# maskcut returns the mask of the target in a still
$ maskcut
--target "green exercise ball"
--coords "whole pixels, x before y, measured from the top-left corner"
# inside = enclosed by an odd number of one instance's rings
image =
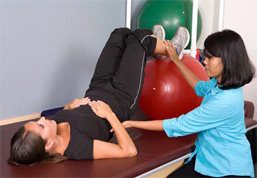
[[[159,24],[163,26],[165,30],[166,34],[166,39],[170,39],[175,35],[176,31],[179,26],[186,26],[189,31],[191,35],[193,2],[190,0],[148,0],[142,8],[139,14],[137,21],[137,28],[145,28],[152,29],[154,25]],[[202,23],[200,12],[198,10],[198,14],[197,37],[197,41],[199,38],[201,33]],[[190,42],[187,48],[190,47],[191,41]]]

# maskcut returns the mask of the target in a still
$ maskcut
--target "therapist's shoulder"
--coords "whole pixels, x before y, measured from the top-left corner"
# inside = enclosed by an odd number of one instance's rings
[[[241,104],[243,101],[243,94],[241,86],[240,88],[224,90],[221,90],[216,97],[216,99],[221,100],[222,100],[224,104],[227,104],[231,106],[234,105]]]

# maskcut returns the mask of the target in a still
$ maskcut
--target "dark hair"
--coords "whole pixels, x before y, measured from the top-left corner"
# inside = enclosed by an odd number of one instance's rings
[[[250,60],[246,50],[245,44],[244,44],[243,40],[239,34],[231,30],[222,30],[224,31],[214,33],[208,36],[204,43],[205,50],[204,48],[204,55],[209,58],[213,56],[221,58],[223,65],[223,71],[221,81],[219,87],[222,89],[226,89],[237,88],[242,86],[248,83],[252,80],[255,75],[255,68]]]
[[[60,162],[64,160],[67,160],[67,157],[63,156],[60,154],[55,154],[51,155],[47,152],[45,150],[46,140],[45,140],[39,135],[31,131],[26,131],[24,126],[23,126],[15,133],[11,140],[11,146],[10,157],[8,161],[8,163],[15,165],[27,165],[31,166],[39,163],[43,161],[46,162],[55,163]]]

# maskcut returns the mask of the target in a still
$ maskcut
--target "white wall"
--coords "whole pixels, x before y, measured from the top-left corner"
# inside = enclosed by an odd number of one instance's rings
[[[204,41],[208,35],[212,33],[218,29],[217,25],[218,23],[218,15],[217,17],[218,11],[218,1],[216,0],[199,0],[199,2],[198,7],[201,14],[202,22],[202,31],[199,39],[197,42],[197,48],[202,49],[203,49],[204,45]]]
[[[242,37],[245,43],[250,58],[256,67],[257,67],[257,1],[255,0],[225,0],[224,24],[224,28],[226,28],[234,30],[239,33]],[[244,93],[244,100],[248,100],[253,102],[255,106],[255,119],[257,120],[257,85],[257,78],[255,77],[253,81],[249,84],[243,87]]]
[[[83,97],[92,75],[99,55],[103,47],[111,32],[114,28],[125,26],[125,18],[126,0],[22,0],[0,0],[0,58],[1,62],[0,67],[0,120],[37,113],[44,110],[62,106],[76,98]]]

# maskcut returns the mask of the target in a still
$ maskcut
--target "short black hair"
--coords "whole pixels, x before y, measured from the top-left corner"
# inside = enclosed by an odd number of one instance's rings
[[[212,34],[207,37],[204,43],[204,53],[208,58],[213,56],[221,58],[223,65],[223,71],[221,81],[219,87],[222,89],[228,89],[237,88],[243,86],[251,81],[255,75],[255,68],[250,60],[243,40],[239,34],[234,31],[226,29],[220,32],[216,32]]]

